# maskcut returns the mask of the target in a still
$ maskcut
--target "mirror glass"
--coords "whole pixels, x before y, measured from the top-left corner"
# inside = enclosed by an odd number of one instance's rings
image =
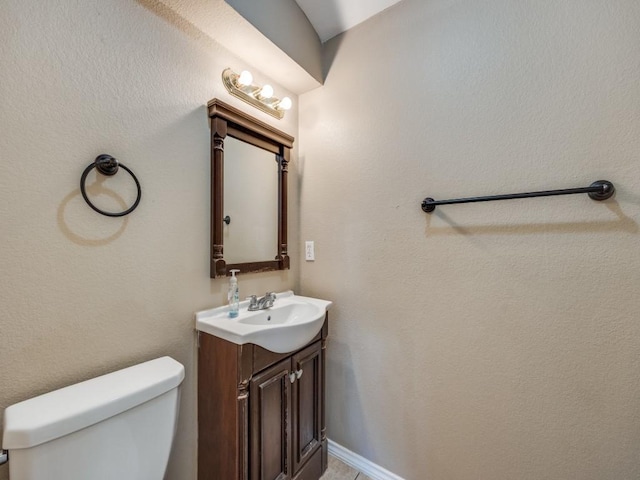
[[[227,263],[255,262],[275,258],[278,252],[277,240],[278,236],[278,166],[276,154],[229,136],[224,140],[224,223],[223,227],[224,257]]]

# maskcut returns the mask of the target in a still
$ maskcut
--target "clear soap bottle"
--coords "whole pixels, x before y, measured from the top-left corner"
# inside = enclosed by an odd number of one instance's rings
[[[239,291],[237,277],[234,275],[241,270],[234,269],[230,271],[232,276],[230,277],[229,282],[228,296],[229,312],[229,317],[234,318],[238,316],[239,310]]]

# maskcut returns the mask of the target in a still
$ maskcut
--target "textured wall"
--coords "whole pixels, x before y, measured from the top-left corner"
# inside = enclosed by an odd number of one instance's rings
[[[224,0],[241,14],[283,51],[293,59],[302,67],[318,82],[322,83],[322,45],[314,28],[295,0],[272,0],[268,2],[257,2],[253,0]]]
[[[640,194],[640,3],[633,0],[535,2],[406,0],[327,44],[327,62],[332,62],[324,87],[302,96],[300,110],[301,240],[316,240],[316,262],[301,264],[302,293],[332,299],[328,379],[329,437],[409,480],[520,479],[640,479],[640,384],[637,377],[640,364],[640,250],[639,246]],[[419,209],[423,197],[446,198],[581,186],[603,177],[618,187],[616,198],[603,204],[575,196],[441,207],[430,216]]]
[[[228,65],[238,70],[250,67],[188,24],[172,23],[172,16],[152,2],[90,0],[47,2],[3,0],[0,18],[0,205],[0,305],[0,408],[44,392],[161,355],[171,355],[186,366],[176,444],[168,478],[178,480],[195,479],[196,429],[194,311],[222,304],[226,298],[226,279],[209,280],[209,131],[205,103],[216,96],[293,135],[297,135],[297,113],[293,110],[280,122],[227,96],[219,77]],[[143,187],[142,202],[136,211],[124,219],[105,218],[89,209],[80,196],[78,186],[82,170],[104,151],[115,156],[136,173]],[[293,288],[297,274],[293,271],[239,277],[241,295]],[[120,202],[132,201],[125,172],[103,183],[104,208],[118,208]],[[297,210],[294,202],[291,212],[291,256],[296,269]],[[296,178],[295,149],[290,174]],[[120,201],[110,199],[109,191],[122,195]],[[254,70],[257,82],[270,80]],[[91,191],[98,193],[102,190],[90,179]],[[7,467],[0,467],[0,478],[7,479]],[[296,197],[296,181],[291,181],[292,198]],[[277,94],[292,94],[275,85]]]

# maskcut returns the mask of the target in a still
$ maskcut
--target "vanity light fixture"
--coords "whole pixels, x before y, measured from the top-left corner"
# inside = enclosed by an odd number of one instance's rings
[[[279,119],[283,119],[285,111],[291,109],[292,105],[292,101],[288,96],[281,99],[274,97],[273,87],[269,85],[260,86],[253,84],[253,76],[246,70],[238,74],[227,68],[222,73],[222,80],[228,92],[259,109]]]

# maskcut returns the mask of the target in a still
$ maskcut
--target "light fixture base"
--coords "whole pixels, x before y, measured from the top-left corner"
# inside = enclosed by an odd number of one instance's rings
[[[276,118],[281,119],[284,117],[284,110],[276,108],[275,106],[280,100],[274,97],[267,99],[262,99],[256,98],[252,93],[261,89],[259,87],[252,85],[243,88],[237,87],[237,80],[240,76],[227,67],[222,73],[222,78],[224,86],[230,94],[240,99],[266,113]]]

